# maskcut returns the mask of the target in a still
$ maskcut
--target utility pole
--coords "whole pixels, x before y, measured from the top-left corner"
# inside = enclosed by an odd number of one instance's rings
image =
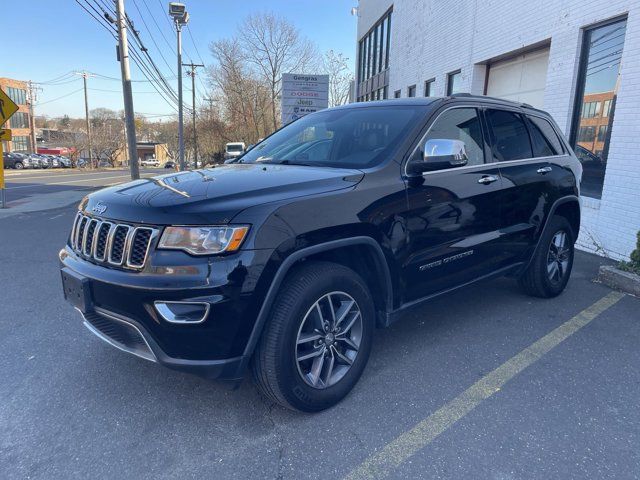
[[[116,0],[117,12],[117,21],[119,44],[119,49],[124,100],[126,132],[131,176],[132,180],[139,179],[139,168],[137,154],[136,137],[130,71],[127,35],[125,17],[124,0]]]
[[[85,71],[80,72],[74,72],[74,73],[83,77],[84,92],[85,110],[85,115],[87,136],[88,146],[89,160],[89,164],[92,168],[93,164],[92,153],[92,146],[90,125],[89,112],[88,101],[87,82],[87,78],[92,75]]]
[[[180,22],[176,19],[175,23],[177,31],[177,52],[178,74],[178,145],[179,166],[181,171],[185,170],[184,148],[183,111],[183,102],[182,79],[182,48],[181,33],[182,27]]]
[[[28,82],[29,88],[29,98],[30,120],[30,133],[32,146],[34,154],[37,154],[37,144],[35,128],[34,108],[34,104],[36,101],[36,94],[38,88],[33,86],[33,82],[31,80]]]
[[[213,105],[215,101],[215,99],[206,97],[208,98],[203,98],[203,100],[209,103],[209,114],[212,118],[213,114]]]
[[[187,73],[192,79],[192,112],[193,132],[194,152],[194,156],[195,168],[198,169],[198,153],[197,146],[196,123],[196,116],[195,93],[195,79],[196,73],[195,69],[198,67],[204,67],[204,64],[197,64],[192,63],[188,64],[183,64],[183,66],[191,68],[191,71]]]
[[[179,165],[181,171],[185,170],[184,152],[183,123],[182,67],[182,34],[181,36],[182,27],[188,23],[189,19],[189,15],[184,4],[175,2],[169,2],[169,15],[173,18],[177,34],[177,57],[178,79],[178,147]]]

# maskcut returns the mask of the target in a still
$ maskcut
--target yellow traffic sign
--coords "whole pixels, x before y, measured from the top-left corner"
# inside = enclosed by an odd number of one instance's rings
[[[1,88],[0,91],[0,126],[6,122],[18,109],[18,107],[6,94]]]
[[[0,140],[10,141],[12,138],[12,130],[10,129],[0,129]]]

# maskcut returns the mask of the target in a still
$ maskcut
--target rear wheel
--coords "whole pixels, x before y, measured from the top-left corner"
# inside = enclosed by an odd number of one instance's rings
[[[319,411],[333,406],[346,396],[357,382],[367,362],[370,353],[374,323],[373,301],[365,283],[354,271],[341,265],[325,262],[310,262],[294,270],[285,280],[272,308],[271,316],[254,355],[252,366],[254,378],[258,387],[267,397],[286,407],[308,412]]]
[[[22,162],[16,162],[14,165],[14,169],[20,170],[24,168],[24,166]]]
[[[519,280],[519,284],[527,294],[538,297],[548,298],[557,296],[565,289],[570,277],[574,255],[574,234],[570,225],[566,218],[559,216],[553,216],[543,234],[538,248],[526,271]]]

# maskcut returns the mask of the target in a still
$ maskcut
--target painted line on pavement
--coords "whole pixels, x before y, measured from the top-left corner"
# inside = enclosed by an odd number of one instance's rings
[[[370,456],[346,476],[344,480],[367,480],[384,478],[412,456],[435,440],[440,435],[497,392],[509,381],[569,337],[587,325],[602,313],[623,298],[625,294],[617,292],[611,292],[513,357],[482,378],[458,396],[410,429],[394,439],[378,452]]]

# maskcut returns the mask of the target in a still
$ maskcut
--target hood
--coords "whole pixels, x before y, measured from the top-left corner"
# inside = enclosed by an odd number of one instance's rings
[[[173,224],[226,224],[243,209],[260,204],[316,194],[352,187],[360,181],[364,174],[358,170],[286,165],[233,164],[206,169],[174,173],[133,181],[103,189],[86,196],[79,207],[87,213],[109,219],[128,222],[162,225]]]

